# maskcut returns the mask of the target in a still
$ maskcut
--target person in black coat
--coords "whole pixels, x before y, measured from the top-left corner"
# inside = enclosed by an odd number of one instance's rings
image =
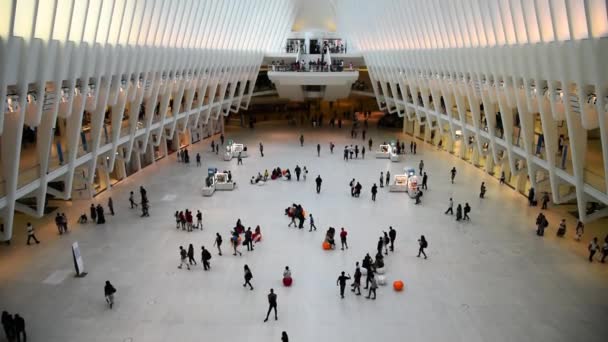
[[[91,221],[95,223],[97,220],[97,212],[94,204],[91,204],[90,209],[90,213]]]
[[[209,251],[203,246],[201,248],[201,259],[205,271],[210,269],[210,264],[209,260],[211,259],[211,255]],[[218,247],[219,249],[219,244]]]
[[[7,341],[13,341],[13,338],[14,340],[16,334],[15,329],[15,323],[12,316],[7,311],[3,311],[1,320],[2,324],[6,337]]]
[[[20,342],[22,337],[24,342],[27,341],[27,337],[25,327],[25,321],[19,314],[15,314],[14,321],[16,339]]]
[[[114,301],[114,293],[116,293],[116,289],[113,286],[109,281],[106,281],[104,288],[104,293],[106,300],[112,310],[113,307]]]
[[[394,252],[394,242],[396,238],[396,230],[391,226],[390,225],[389,230],[390,246],[390,250]]]
[[[253,278],[252,273],[248,265],[244,265],[244,278],[245,282],[242,287],[246,287],[248,284],[250,288],[250,290],[255,290],[250,282],[252,278]]]
[[[356,262],[356,269],[354,275],[354,280],[352,284],[351,285],[352,289],[350,290],[353,292],[357,291],[356,295],[361,295],[360,287],[361,279],[362,274],[359,266],[359,262]]]
[[[99,203],[96,208],[97,214],[97,223],[100,224],[104,224],[105,222],[104,210],[102,206]]]
[[[384,244],[384,240],[383,236],[380,236],[379,240],[377,244],[377,250],[380,255],[382,252],[382,251]]]
[[[458,204],[456,212],[456,220],[458,221],[462,220],[462,208],[461,204]]]
[[[317,193],[320,193],[321,189],[322,180],[320,176],[321,175],[318,175],[315,181],[316,183],[316,189]]]
[[[350,275],[346,276],[344,271],[342,271],[340,276],[337,279],[337,285],[339,285],[340,289],[340,294],[342,299],[344,299],[344,292],[347,280],[351,279]]]
[[[247,247],[248,252],[249,251],[253,251],[254,250],[253,245],[252,234],[251,227],[248,227],[247,231],[245,233],[245,238],[244,243]]]
[[[197,265],[197,262],[195,261],[194,254],[194,249],[192,244],[189,244],[187,255],[188,255],[189,263],[191,265]]]

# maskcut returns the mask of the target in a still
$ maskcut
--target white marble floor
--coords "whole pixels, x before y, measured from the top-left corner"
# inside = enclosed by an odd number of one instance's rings
[[[475,168],[443,152],[437,152],[419,142],[418,154],[398,163],[375,159],[369,152],[364,160],[342,161],[342,146],[352,143],[348,129],[304,129],[305,147],[298,146],[300,128],[259,125],[256,130],[230,130],[226,137],[249,144],[251,156],[240,167],[235,160],[226,163],[210,152],[208,141],[194,146],[190,153],[203,152],[203,168],[177,163],[174,155],[142,171],[96,199],[104,204],[108,195],[112,195],[118,215],[108,218],[106,226],[72,224],[72,234],[60,237],[51,223],[39,229],[41,245],[26,247],[20,241],[0,250],[0,309],[21,313],[26,319],[30,341],[279,341],[282,330],[288,331],[292,341],[368,341],[373,339],[420,341],[604,341],[608,328],[605,323],[608,312],[608,266],[585,261],[582,244],[576,247],[571,237],[558,241],[553,236],[557,218],[550,218],[552,228],[544,239],[534,236],[533,223],[538,210],[527,207],[525,199]],[[375,250],[377,238],[390,224],[398,230],[395,252],[386,257],[388,283],[401,278],[406,284],[405,292],[395,293],[390,285],[380,288],[375,302],[348,292],[345,300],[340,300],[335,280],[341,270],[354,273],[354,263]],[[198,256],[201,244],[211,248],[216,231],[223,234],[227,250],[228,232],[239,217],[247,227],[261,225],[264,239],[253,252],[243,251],[243,257],[213,255],[211,272],[204,272],[200,266],[190,271],[178,269],[178,246],[194,243]],[[391,193],[382,188],[375,203],[370,200],[369,186],[378,180],[380,171],[390,170],[393,176],[406,166],[416,167],[423,158],[429,175],[429,189],[418,207],[403,193]],[[260,170],[277,166],[293,168],[298,164],[311,170],[307,182],[274,181],[262,187],[248,185],[249,178]],[[208,165],[231,170],[239,186],[234,192],[218,192],[211,198],[202,198],[200,190]],[[289,228],[283,209],[295,201],[316,217],[317,233]],[[175,229],[173,211],[186,208],[203,210],[205,230],[189,233]],[[323,251],[320,244],[329,225],[348,229],[350,250]],[[142,184],[147,188],[151,204],[151,218],[140,218],[137,211],[127,209],[128,192]],[[458,203],[469,202],[473,208],[471,222],[461,223],[443,214],[450,196]],[[73,278],[70,245],[74,240],[80,243],[88,276],[82,279]],[[267,309],[266,295],[271,287],[278,293],[279,320],[262,323]],[[114,310],[107,309],[103,296],[103,281],[110,279],[118,291]],[[423,233],[429,241],[428,260],[416,258],[418,237]],[[242,288],[242,270],[245,263],[252,267],[254,292]],[[350,198],[348,184],[353,177],[365,186],[360,199]],[[281,285],[282,269],[288,264],[293,271],[294,285],[288,289]],[[400,134],[372,131],[375,144]],[[485,180],[489,188],[486,200],[478,199],[479,183]],[[76,203],[67,211],[73,219],[87,203]],[[321,195],[315,192],[314,179],[319,173],[324,180]],[[459,171],[454,185],[449,184],[449,169],[455,165]],[[257,142],[264,141],[265,158],[259,157]],[[333,155],[328,152],[330,139],[338,145]],[[316,143],[322,143],[321,157],[316,157]]]

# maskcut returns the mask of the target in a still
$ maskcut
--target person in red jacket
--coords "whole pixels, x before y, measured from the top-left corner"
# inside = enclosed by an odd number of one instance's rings
[[[346,232],[344,228],[341,228],[340,236],[341,242],[341,246],[342,246],[341,250],[344,250],[344,248],[348,249],[347,240],[347,230]]]

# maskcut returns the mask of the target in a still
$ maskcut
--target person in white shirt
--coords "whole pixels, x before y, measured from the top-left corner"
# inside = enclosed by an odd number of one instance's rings
[[[36,237],[34,233],[34,229],[31,223],[29,221],[27,224],[27,235],[28,233],[27,245],[30,245],[30,242],[32,238],[38,245],[40,242]]]

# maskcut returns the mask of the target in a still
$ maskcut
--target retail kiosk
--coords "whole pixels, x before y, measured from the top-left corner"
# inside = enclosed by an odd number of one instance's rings
[[[213,168],[208,168],[208,175],[205,180],[205,185],[202,189],[202,194],[207,197],[212,196],[216,190],[234,190],[237,184],[231,180],[228,180],[228,173],[224,172],[217,172],[217,169]]]
[[[415,173],[416,173],[415,169],[410,167],[406,167],[404,170],[406,175],[407,175],[407,190],[408,194],[411,198],[415,197],[418,190],[418,188],[421,184],[420,179]]]
[[[389,191],[392,192],[407,192],[408,190],[407,186],[408,180],[408,176],[406,175],[395,175],[393,179],[393,183],[389,185]]]
[[[390,145],[386,144],[381,144],[375,154],[376,158],[384,158],[389,159],[391,154],[392,148]]]

